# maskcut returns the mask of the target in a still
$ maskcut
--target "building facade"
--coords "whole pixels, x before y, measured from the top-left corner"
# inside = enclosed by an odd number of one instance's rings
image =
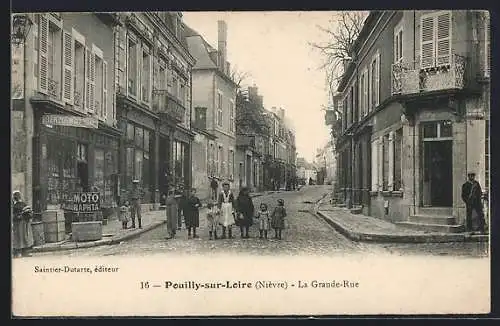
[[[447,231],[461,231],[465,216],[465,206],[461,198],[461,187],[469,171],[474,171],[484,189],[489,189],[489,64],[490,49],[488,12],[467,10],[433,11],[374,11],[370,13],[354,46],[352,54],[338,89],[343,99],[340,135],[337,139],[336,148],[339,155],[339,196],[349,207],[356,206],[364,213],[415,227],[427,227]]]
[[[227,59],[227,24],[223,21],[218,21],[218,50],[212,47],[194,30],[188,28],[187,39],[189,50],[196,61],[192,71],[192,79],[193,89],[192,100],[195,111],[205,112],[206,122],[206,130],[211,136],[206,157],[207,163],[200,166],[207,166],[207,174],[197,173],[199,179],[195,183],[200,187],[209,189],[211,176],[221,181],[228,181],[234,186],[236,176],[235,169],[236,142],[235,107],[237,85],[231,78],[230,65]]]
[[[113,33],[118,21],[116,15],[95,13],[37,13],[28,15],[33,24],[23,46],[24,76],[23,96],[13,100],[13,130],[12,171],[14,187],[20,187],[28,203],[32,204],[36,215],[49,208],[59,208],[72,192],[93,190],[101,193],[101,207],[114,207],[117,199],[115,177],[118,171],[118,144],[120,132],[117,127],[115,115],[114,90],[114,62]],[[89,125],[80,125],[83,120]]]
[[[185,35],[185,27],[182,21],[182,15],[177,12],[138,12],[136,13],[120,13],[121,26],[116,27],[114,38],[115,52],[115,68],[117,121],[122,134],[119,144],[120,160],[119,169],[121,186],[120,195],[125,194],[133,179],[138,179],[145,191],[144,203],[159,203],[161,195],[166,193],[169,186],[189,188],[191,184],[191,145],[195,135],[191,130],[191,69],[195,61],[188,51]]]

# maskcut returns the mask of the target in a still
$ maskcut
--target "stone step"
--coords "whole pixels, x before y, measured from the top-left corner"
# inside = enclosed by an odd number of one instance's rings
[[[464,225],[454,225],[432,224],[422,223],[408,222],[396,222],[397,225],[407,228],[415,230],[431,232],[446,233],[460,233],[465,231]]]
[[[350,210],[351,213],[354,214],[361,214],[362,212],[362,207],[358,206],[354,207],[353,206]]]
[[[456,223],[456,218],[452,216],[428,215],[415,215],[409,217],[409,222],[418,223],[430,224],[437,225],[455,225]]]
[[[439,215],[452,216],[453,214],[453,208],[451,207],[419,207],[419,215],[432,215],[434,216]]]

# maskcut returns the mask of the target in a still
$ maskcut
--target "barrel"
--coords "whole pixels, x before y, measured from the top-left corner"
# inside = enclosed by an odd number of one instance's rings
[[[33,233],[34,243],[35,246],[39,246],[45,244],[44,228],[44,224],[42,221],[38,221],[36,222],[32,222],[32,229]]]
[[[45,241],[49,243],[59,242],[65,240],[65,225],[64,210],[47,210],[42,213],[42,219],[44,227]]]

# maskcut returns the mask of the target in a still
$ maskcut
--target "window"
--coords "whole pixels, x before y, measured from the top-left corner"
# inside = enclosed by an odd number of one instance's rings
[[[184,82],[182,80],[180,84],[179,99],[183,106],[185,106],[186,92],[186,87]]]
[[[218,155],[219,163],[218,175],[221,177],[223,177],[225,175],[224,166],[224,156],[223,147],[221,146],[219,146],[219,151]]]
[[[394,63],[401,63],[403,59],[403,28],[402,24],[399,24],[394,30]]]
[[[155,88],[161,90],[166,89],[166,68],[165,61],[161,59],[158,59],[157,70],[154,76]]]
[[[370,65],[369,75],[370,79],[369,84],[369,99],[368,106],[369,110],[375,109],[379,105],[380,95],[380,89],[379,85],[380,75],[380,57],[378,51],[373,58]]]
[[[149,49],[147,47],[143,46],[142,53],[142,67],[141,72],[142,70],[141,79],[141,100],[144,102],[149,103],[150,101],[150,97],[151,93],[150,89],[151,69],[151,58],[149,53]]]
[[[217,103],[217,125],[220,127],[224,126],[223,125],[223,100],[222,93],[218,92]]]
[[[230,118],[229,116],[230,122],[229,120],[230,131],[233,132],[235,131],[235,121],[234,102],[231,100],[229,104],[229,106]]]
[[[138,45],[136,41],[129,34],[128,45],[128,93],[133,96],[137,96],[137,86],[138,72],[137,65],[138,59],[137,55],[138,49]]]
[[[127,58],[126,53],[127,32],[125,27],[115,26],[115,34],[116,56],[115,58],[116,62],[115,66],[116,70],[116,83],[119,88],[118,91],[124,93],[126,89],[126,72]]]
[[[382,190],[385,191],[389,190],[389,160],[390,162],[389,155],[389,151],[390,145],[389,140],[389,136],[388,134],[383,136],[382,149],[382,159],[383,163],[382,178],[383,176],[382,183]]]
[[[219,163],[220,159],[219,152],[220,154],[220,146],[216,148],[216,151],[214,147],[215,152],[215,156],[214,169],[215,175],[219,177],[220,175]]]
[[[148,190],[151,183],[151,176],[149,172],[151,168],[150,153],[150,131],[141,127],[129,123],[127,126],[126,163],[127,169],[125,182],[128,184],[134,179],[140,180],[143,188],[149,196]]]
[[[379,191],[378,186],[378,170],[379,166],[378,161],[378,140],[376,140],[371,143],[371,190],[375,192]]]
[[[434,139],[448,139],[448,140],[452,138],[452,121],[441,121],[439,122],[430,122],[422,123],[422,133],[424,140],[427,139],[431,140]]]
[[[356,105],[355,85],[353,85],[350,87],[350,91],[351,95],[350,94],[351,101],[351,105],[353,112],[353,118],[352,122],[357,122],[359,119],[359,112],[358,105]]]
[[[451,64],[451,25],[452,27],[451,20],[452,16],[450,11],[440,11],[431,14],[423,15],[420,21],[420,44],[421,68],[424,69]]]
[[[85,84],[85,67],[84,48],[84,44],[80,43],[81,42],[75,40],[74,45],[74,95],[73,99],[74,103],[74,106],[80,110],[83,110],[83,99]]]
[[[48,81],[48,95],[58,100],[62,99],[61,98],[61,80],[62,58],[62,33],[61,29],[50,21],[48,29],[48,44],[47,42],[48,51],[47,55],[48,61],[48,69],[47,73]]]
[[[94,95],[94,108],[97,114],[100,119],[104,118],[105,116],[103,109],[103,93],[98,90],[102,91],[104,86],[104,78],[103,73],[104,75],[103,62],[102,57],[94,53],[95,69],[95,90],[97,90]]]
[[[402,127],[396,131],[394,139],[394,156],[393,189],[395,191],[399,191],[402,187],[402,139],[403,141],[402,132]]]

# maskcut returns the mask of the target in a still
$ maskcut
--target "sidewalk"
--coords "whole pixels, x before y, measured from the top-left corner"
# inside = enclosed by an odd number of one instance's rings
[[[166,223],[166,219],[165,210],[157,210],[155,211],[146,211],[142,213],[142,228],[129,229],[123,230],[121,222],[116,219],[110,220],[107,224],[102,226],[103,234],[102,240],[81,242],[76,242],[69,239],[55,243],[47,243],[43,245],[33,247],[33,253],[55,251],[70,250],[84,248],[88,248],[105,245],[110,245],[117,244],[123,241],[131,239],[160,226]],[[267,192],[251,193],[252,198],[274,193],[273,191],[265,191]],[[200,213],[206,208],[207,207],[202,207]]]
[[[381,219],[360,214],[352,214],[348,209],[344,208],[335,207],[327,203],[321,203],[317,209],[317,214],[321,217],[341,234],[354,241],[377,242],[387,243],[390,242],[406,243],[455,242],[488,242],[489,235],[472,235],[469,233],[433,233],[415,230],[411,230]]]

